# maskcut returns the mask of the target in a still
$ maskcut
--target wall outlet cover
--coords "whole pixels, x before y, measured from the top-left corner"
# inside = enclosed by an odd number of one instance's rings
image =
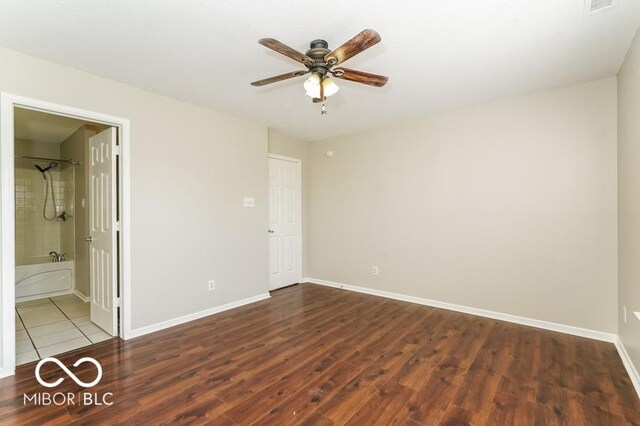
[[[243,197],[243,206],[246,207],[255,207],[255,198],[251,197]]]
[[[215,280],[209,280],[208,283],[208,290],[210,291],[214,291],[215,289]]]

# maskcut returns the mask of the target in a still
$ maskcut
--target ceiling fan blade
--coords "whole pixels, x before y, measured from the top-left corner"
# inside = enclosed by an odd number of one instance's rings
[[[279,53],[295,60],[306,65],[310,65],[314,63],[314,60],[308,56],[286,45],[275,39],[271,38],[263,38],[258,41],[258,43]]]
[[[336,49],[326,55],[324,59],[330,65],[336,65],[343,62],[376,44],[381,41],[381,36],[374,30],[370,29],[366,29]]]
[[[251,83],[252,86],[262,86],[276,82],[304,75],[310,71],[306,71],[297,71],[284,74],[256,81]]]
[[[334,77],[341,79],[352,81],[377,87],[381,87],[385,85],[388,81],[388,77],[369,73],[361,71],[354,70],[346,68],[336,68],[331,71]]]

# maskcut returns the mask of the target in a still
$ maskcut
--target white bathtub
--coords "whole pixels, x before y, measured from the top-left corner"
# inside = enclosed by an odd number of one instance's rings
[[[33,258],[16,259],[15,294],[16,299],[20,301],[43,298],[65,294],[72,293],[74,289],[74,261],[70,260],[61,262],[52,262],[50,257],[31,257]]]

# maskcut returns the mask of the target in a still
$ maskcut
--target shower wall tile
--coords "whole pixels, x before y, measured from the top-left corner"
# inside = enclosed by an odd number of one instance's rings
[[[15,211],[16,257],[33,257],[48,256],[49,251],[68,252],[72,258],[73,244],[68,242],[73,240],[73,225],[67,225],[74,222],[72,217],[66,222],[45,220],[42,215],[44,204],[45,188],[42,174],[34,169],[21,168],[15,167]],[[72,216],[74,195],[73,171],[69,166],[61,171],[59,169],[51,172],[56,198],[57,207],[56,216],[64,210]],[[47,215],[52,217],[53,213],[51,198],[49,193]]]

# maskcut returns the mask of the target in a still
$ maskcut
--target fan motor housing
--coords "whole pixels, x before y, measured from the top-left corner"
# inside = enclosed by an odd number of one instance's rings
[[[314,60],[314,64],[308,66],[309,70],[313,73],[320,75],[321,77],[325,75],[329,72],[329,67],[323,58],[331,51],[328,48],[328,44],[325,40],[321,39],[315,39],[310,44],[310,49],[306,53],[306,55]]]
[[[319,39],[315,39],[310,44],[310,49],[306,53],[306,55],[312,58],[317,61],[321,59],[324,63],[324,58],[330,51],[328,48],[328,44],[325,40]]]

